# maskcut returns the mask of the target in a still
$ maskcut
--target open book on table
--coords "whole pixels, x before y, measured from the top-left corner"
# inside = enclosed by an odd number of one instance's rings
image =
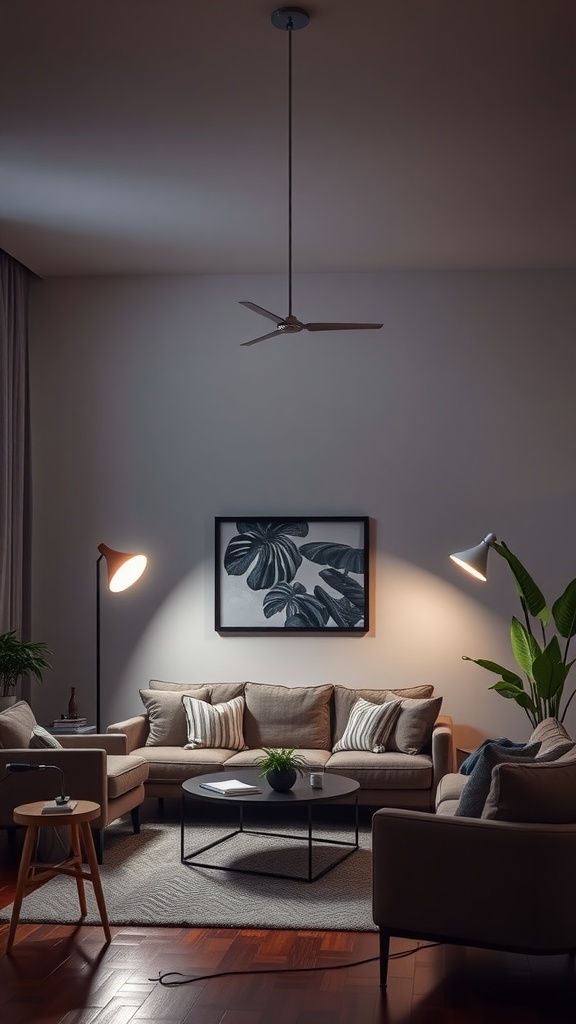
[[[257,786],[243,782],[239,780],[227,780],[229,781],[203,782],[200,783],[200,787],[206,789],[228,796],[257,794],[262,792]]]

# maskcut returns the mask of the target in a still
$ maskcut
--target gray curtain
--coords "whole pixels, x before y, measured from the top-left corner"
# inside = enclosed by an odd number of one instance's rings
[[[31,475],[28,352],[28,317],[30,284],[34,275],[0,248],[0,548],[0,633],[15,629],[23,639],[30,639],[31,581]]]

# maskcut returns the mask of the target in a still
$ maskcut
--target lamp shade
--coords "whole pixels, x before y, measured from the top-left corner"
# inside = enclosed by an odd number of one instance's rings
[[[449,555],[451,559],[462,568],[475,577],[483,581],[487,580],[487,560],[489,548],[497,538],[494,533],[489,533],[478,545],[466,550]]]
[[[128,588],[140,578],[147,565],[147,557],[142,554],[133,554],[116,551],[102,543],[97,548],[106,561],[108,576],[108,589],[113,592],[119,592]]]

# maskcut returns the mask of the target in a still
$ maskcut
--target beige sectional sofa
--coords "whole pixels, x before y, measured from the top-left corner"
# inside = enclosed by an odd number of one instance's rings
[[[433,808],[436,790],[441,778],[453,768],[454,755],[451,718],[439,715],[442,698],[434,697],[431,685],[401,690],[356,689],[340,685],[286,686],[250,682],[190,684],[153,680],[140,693],[145,711],[129,719],[109,726],[108,732],[127,735],[127,752],[146,759],[149,771],[145,787],[147,797],[179,797],[182,783],[188,778],[219,770],[239,773],[253,766],[265,747],[297,746],[310,769],[321,769],[354,778],[360,785],[359,802],[377,807],[390,806],[429,810]],[[182,696],[186,695],[219,708],[241,696],[243,749],[222,748],[205,741],[187,750],[188,726]],[[383,752],[364,749],[333,749],[344,737],[352,709],[360,699],[371,706],[398,700],[400,707]]]
[[[478,778],[449,772],[442,778],[436,793],[436,814],[390,809],[378,809],[373,818],[373,918],[380,931],[381,985],[385,987],[390,936],[394,936],[532,953],[576,952],[576,756],[576,745],[557,721],[550,718],[535,728],[527,744],[541,744],[531,757],[518,757],[517,752],[495,751],[483,760]],[[462,798],[471,785],[475,791],[473,800]],[[426,870],[421,870],[423,850]]]

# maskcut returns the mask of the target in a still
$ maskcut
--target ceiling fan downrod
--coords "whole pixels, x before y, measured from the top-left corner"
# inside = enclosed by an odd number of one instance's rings
[[[285,318],[249,300],[240,300],[240,304],[273,322],[275,326],[273,330],[263,335],[240,344],[247,347],[280,335],[294,334],[303,331],[344,331],[382,328],[382,323],[313,322],[305,324],[292,314],[292,32],[306,27],[310,19],[308,13],[300,8],[286,7],[274,11],[271,16],[272,25],[280,30],[288,32],[288,304],[289,312]]]
[[[288,316],[292,318],[292,162],[292,32],[306,27],[309,22],[309,14],[304,10],[299,8],[287,7],[274,11],[271,16],[271,22],[273,26],[288,33],[288,143],[287,147],[288,153]]]

